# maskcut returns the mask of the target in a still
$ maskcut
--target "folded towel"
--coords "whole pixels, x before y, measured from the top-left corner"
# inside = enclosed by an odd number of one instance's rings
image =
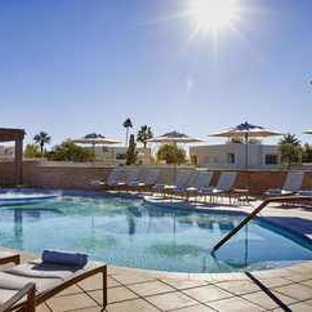
[[[42,261],[47,263],[51,263],[55,264],[72,266],[79,267],[83,267],[87,264],[88,260],[88,255],[79,253],[73,253],[60,251],[52,250],[44,250],[42,254]]]

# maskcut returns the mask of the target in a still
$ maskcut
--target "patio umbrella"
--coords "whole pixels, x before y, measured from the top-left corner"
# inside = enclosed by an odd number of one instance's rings
[[[312,129],[308,130],[304,130],[303,133],[308,134],[312,134]]]
[[[244,139],[245,147],[245,167],[247,170],[249,162],[248,158],[249,154],[248,152],[249,140],[251,138],[264,138],[274,136],[278,136],[283,135],[282,133],[265,128],[264,127],[250,124],[246,121],[245,123],[242,123],[232,128],[224,129],[226,130],[221,130],[220,132],[209,135],[214,137],[235,138],[242,138]]]
[[[176,131],[172,131],[151,139],[147,141],[149,142],[161,144],[186,144],[204,142],[201,140]],[[176,179],[176,168],[177,164],[175,162],[174,167],[174,182]]]
[[[75,139],[70,140],[74,143],[89,145],[91,145],[93,148],[93,154],[95,151],[95,146],[98,145],[112,145],[120,143],[121,142],[113,139],[111,139],[107,138],[101,134],[91,133],[90,133],[81,138]]]
[[[172,131],[167,133],[166,133],[158,137],[148,140],[148,142],[160,143],[167,144],[165,143],[172,144],[185,144],[202,142],[202,140],[195,138],[189,136],[183,133],[181,133],[176,131]]]

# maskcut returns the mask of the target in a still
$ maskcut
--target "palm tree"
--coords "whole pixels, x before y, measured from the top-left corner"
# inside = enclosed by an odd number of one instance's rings
[[[133,124],[130,118],[128,118],[124,121],[123,126],[126,130],[126,146],[128,146],[128,145],[129,129],[132,128],[133,128]]]
[[[40,132],[34,136],[34,139],[35,143],[39,145],[40,147],[41,156],[43,156],[44,148],[45,145],[50,143],[51,141],[51,136],[47,133],[43,131]]]
[[[286,163],[288,168],[290,168],[293,163],[296,163],[300,161],[300,159],[302,152],[301,143],[299,139],[293,134],[285,134],[279,143],[279,148],[281,155],[281,159],[283,163]]]
[[[151,129],[152,128],[146,125],[142,125],[137,134],[137,141],[142,143],[145,149],[147,145],[147,141],[152,138],[153,138],[153,133]]]

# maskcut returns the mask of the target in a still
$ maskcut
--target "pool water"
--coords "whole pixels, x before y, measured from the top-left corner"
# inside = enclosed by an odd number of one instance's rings
[[[160,207],[146,203],[141,199],[135,198],[108,196],[93,196],[70,195],[29,205],[7,206],[0,207],[0,246],[40,253],[44,249],[48,248],[79,251],[89,254],[91,259],[103,261],[113,265],[150,269],[181,272],[229,272],[280,267],[296,262],[312,259],[312,246],[309,241],[295,235],[291,234],[260,220],[253,221],[218,251],[214,258],[210,253],[211,249],[216,242],[238,224],[244,216],[242,215],[213,211],[203,213],[187,210],[180,210],[175,207]]]

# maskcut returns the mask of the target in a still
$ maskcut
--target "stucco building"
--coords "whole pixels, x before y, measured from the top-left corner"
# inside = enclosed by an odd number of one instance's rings
[[[245,145],[238,143],[225,143],[227,144],[200,146],[194,146],[190,148],[190,155],[192,164],[201,167],[207,167],[213,169],[245,169]],[[280,167],[280,155],[278,146],[274,145],[250,144],[248,146],[248,168],[253,169],[275,169]]]

